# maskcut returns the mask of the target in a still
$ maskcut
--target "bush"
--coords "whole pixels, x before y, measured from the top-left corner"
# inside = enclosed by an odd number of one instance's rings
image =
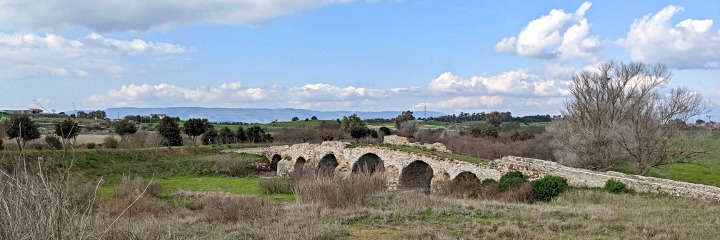
[[[499,195],[498,200],[505,202],[530,203],[534,203],[536,200],[533,195],[533,187],[528,183],[526,182],[518,186],[504,191]]]
[[[605,184],[604,186],[604,190],[610,193],[618,194],[621,193],[625,193],[629,192],[626,185],[622,182],[612,179],[608,179]]]
[[[486,179],[482,180],[481,185],[482,186],[486,186],[497,183],[497,181],[493,179],[487,178],[489,179]]]
[[[163,189],[159,182],[155,181],[150,181],[147,185],[146,194],[153,197],[160,197],[161,193],[162,193]]]
[[[62,143],[60,140],[60,138],[55,136],[46,136],[45,138],[45,142],[49,147],[50,149],[59,150],[63,148]]]
[[[473,127],[469,129],[471,135],[476,138],[497,138],[498,136],[498,132],[497,128],[493,127],[492,125],[486,124],[482,124]]]
[[[86,146],[87,149],[94,149],[96,146],[96,144],[94,143],[87,143]]]
[[[525,182],[516,187],[503,190],[502,191],[498,183],[490,183],[479,188],[470,193],[469,197],[477,199],[493,200],[505,202],[509,202],[516,203],[514,202],[525,203],[531,203],[535,202],[535,198],[533,196],[532,187],[529,183]]]
[[[202,204],[205,215],[204,220],[208,222],[233,223],[246,220],[255,220],[265,216],[269,217],[277,212],[278,206],[267,200],[262,199],[256,196],[249,196],[242,195],[238,196],[214,196],[203,199]]]
[[[539,200],[547,202],[560,194],[565,191],[568,186],[566,179],[556,176],[549,175],[537,180],[532,181],[532,195]]]
[[[109,136],[105,138],[104,137],[103,144],[106,147],[104,148],[116,149],[119,147],[119,143],[113,136]]]
[[[262,178],[258,179],[257,183],[258,187],[262,190],[263,193],[268,194],[278,194],[291,193],[290,187],[288,183],[287,179],[276,177],[270,178]]]
[[[380,126],[379,131],[383,133],[383,135],[391,135],[391,130],[387,127],[383,127],[385,126],[381,127]]]
[[[527,181],[524,177],[521,172],[517,171],[512,171],[507,173],[500,178],[499,185],[501,191],[504,191],[510,188],[515,188],[520,186]]]

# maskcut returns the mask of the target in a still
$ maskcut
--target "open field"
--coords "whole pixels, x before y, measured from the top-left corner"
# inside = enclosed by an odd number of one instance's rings
[[[657,167],[651,170],[647,175],[653,177],[663,178],[681,181],[708,185],[720,187],[720,156],[714,155],[689,163],[675,163]],[[630,174],[635,174],[634,168],[627,162],[624,163],[616,167],[612,170]]]
[[[93,182],[102,177],[105,181],[99,190],[100,198],[97,228],[103,229],[113,217],[104,215],[111,204],[118,204],[116,191],[123,177],[140,177],[146,182],[152,179],[158,182],[161,190],[156,197],[149,197],[133,208],[140,208],[121,218],[110,233],[111,238],[170,239],[174,238],[247,239],[475,239],[633,239],[642,238],[665,239],[713,239],[720,235],[720,203],[716,202],[651,194],[610,194],[597,189],[571,189],[549,203],[509,203],[486,200],[456,198],[407,192],[383,192],[369,197],[358,203],[338,208],[295,201],[294,194],[263,194],[257,183],[263,172],[244,172],[248,177],[228,177],[216,167],[222,162],[237,159],[261,162],[268,160],[254,155],[223,153],[216,147],[181,147],[143,150],[76,150],[65,155],[60,151],[26,151],[28,160],[42,156],[49,166],[66,167],[67,160],[74,159],[73,171],[80,180]],[[207,193],[216,196],[213,192],[226,192],[225,197],[253,195],[268,200],[262,207],[254,207],[261,215],[221,222],[207,220],[215,207],[209,200],[176,195],[179,190]],[[13,152],[3,151],[2,161],[14,159]],[[667,175],[672,179],[681,175]]]
[[[598,189],[570,189],[552,201],[532,204],[423,194],[400,191],[373,194],[356,203],[335,206],[305,202],[291,192],[266,194],[258,182],[271,174],[264,170],[247,167],[253,163],[267,163],[264,156],[220,152],[230,146],[216,145],[212,146],[137,149],[77,149],[66,152],[55,150],[29,150],[24,152],[25,159],[32,163],[42,156],[45,169],[62,170],[70,166],[78,188],[91,186],[102,178],[95,211],[96,221],[91,229],[104,229],[135,197],[123,197],[120,190],[125,187],[124,178],[139,178],[144,185],[151,180],[158,184],[152,195],[142,197],[111,229],[107,236],[112,239],[172,239],[176,238],[239,239],[568,239],[714,239],[720,236],[720,202],[682,198],[653,194],[611,194]],[[650,172],[650,176],[711,185],[720,187],[720,159],[716,154],[692,163],[678,163],[659,167]],[[421,153],[486,165],[490,160],[406,146],[380,145],[397,150]],[[271,129],[317,127],[322,121],[295,121],[262,125]],[[8,169],[7,162],[19,160],[16,151],[0,151],[0,169]],[[446,128],[450,125],[426,123],[425,128]],[[633,172],[628,164],[619,166],[615,170]],[[87,135],[100,140],[108,135]],[[244,217],[229,217],[224,211]]]

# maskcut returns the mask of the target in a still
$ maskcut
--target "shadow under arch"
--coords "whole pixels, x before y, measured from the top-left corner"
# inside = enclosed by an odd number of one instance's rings
[[[318,163],[318,176],[329,177],[335,176],[334,175],[335,169],[339,164],[334,154],[328,154],[323,157],[323,159],[322,157]]]
[[[278,164],[282,159],[282,157],[278,154],[274,154],[272,158],[271,159],[270,163],[269,168],[271,171],[277,171],[277,168]]]
[[[367,153],[363,155],[353,164],[352,171],[353,174],[362,173],[369,173],[371,174],[377,172],[383,172],[385,169],[383,160],[375,154],[371,153]]]
[[[453,179],[453,181],[458,182],[471,182],[478,183],[481,181],[477,176],[477,175],[469,171],[465,171],[460,173]]]
[[[299,169],[303,168],[306,162],[306,159],[302,157],[298,157],[295,162],[294,167],[294,169]]]
[[[431,186],[431,182],[434,172],[431,166],[425,162],[420,160],[416,160],[411,163],[407,166],[403,168],[401,173],[400,180],[400,185],[399,183],[401,189],[420,189],[429,194]]]

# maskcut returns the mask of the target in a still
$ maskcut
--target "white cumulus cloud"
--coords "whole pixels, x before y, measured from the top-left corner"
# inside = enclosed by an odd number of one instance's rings
[[[140,39],[124,40],[109,38],[93,33],[86,36],[72,39],[53,34],[39,34],[18,32],[14,33],[0,33],[0,72],[4,75],[3,79],[23,79],[37,77],[86,77],[95,73],[119,75],[125,72],[125,67],[118,65],[114,59],[130,55],[137,56],[148,55],[168,55],[188,52],[192,50],[176,44],[145,41]]]
[[[602,46],[597,36],[590,36],[590,25],[584,16],[586,11],[591,7],[591,2],[584,2],[575,13],[566,13],[561,9],[553,9],[548,14],[532,21],[525,27],[522,30],[517,37],[511,37],[505,38],[496,44],[495,51],[516,54],[520,56],[553,59],[558,59],[562,61],[568,61],[576,59],[582,59],[588,62],[597,62],[602,54]]]
[[[112,89],[105,94],[93,95],[86,99],[85,103],[92,106],[187,106],[189,105],[196,106],[217,104],[223,102],[252,102],[265,100],[268,96],[265,90],[254,88],[242,88],[240,83],[235,82],[233,83],[224,83],[216,87],[203,86],[195,87],[185,87],[164,83],[154,85],[146,84],[137,85],[133,84],[122,86],[118,89]]]
[[[483,96],[473,97],[463,96],[459,96],[447,100],[443,100],[436,102],[426,102],[417,104],[412,107],[417,108],[427,107],[433,109],[479,109],[490,108],[498,106],[504,102],[504,98],[500,96]]]
[[[333,4],[349,2],[349,0],[238,0],[231,1],[225,0],[151,0],[76,0],[70,1],[58,0],[29,1],[25,0],[8,0],[0,3],[0,27],[39,30],[45,30],[64,29],[72,27],[82,27],[95,31],[105,32],[114,31],[144,31],[152,29],[163,29],[175,26],[202,23],[213,23],[256,26],[278,16],[287,15],[301,11]]]
[[[431,81],[428,87],[430,91],[440,94],[465,95],[483,94],[504,95],[541,96],[560,96],[568,94],[567,89],[568,81],[550,79],[544,78],[539,75],[529,74],[522,70],[516,70],[501,73],[497,75],[489,77],[474,76],[467,80],[448,72],[442,74],[437,78]]]
[[[626,37],[617,41],[618,45],[628,49],[633,60],[667,64],[672,67],[684,69],[693,68],[720,68],[720,30],[712,32],[713,20],[709,19],[700,20],[688,19],[681,21],[673,26],[670,21],[674,15],[684,10],[684,8],[670,5],[653,15],[646,15],[641,19],[634,21]]]
[[[147,84],[137,85],[133,84],[122,86],[118,89],[113,89],[104,94],[93,95],[85,100],[86,104],[93,106],[199,106],[234,107],[240,106],[253,107],[333,107],[338,108],[342,106],[371,106],[380,102],[391,96],[407,96],[413,92],[403,88],[383,89],[371,89],[352,86],[340,87],[323,83],[307,84],[303,86],[287,88],[282,86],[272,86],[264,88],[244,88],[240,82],[221,83],[217,86],[208,86],[186,87],[163,83],[153,85]]]

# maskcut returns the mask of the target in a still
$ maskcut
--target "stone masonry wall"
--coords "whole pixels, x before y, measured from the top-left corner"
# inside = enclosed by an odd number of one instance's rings
[[[383,137],[383,143],[387,144],[398,145],[412,146],[417,147],[429,149],[433,149],[437,151],[451,153],[451,152],[444,144],[440,143],[427,144],[423,144],[415,142],[409,142],[407,138],[395,135],[389,135]]]
[[[527,158],[509,156],[498,160],[491,162],[490,167],[497,170],[503,174],[509,171],[517,170],[528,176],[532,179],[540,178],[546,175],[553,175],[565,178],[570,186],[600,188],[604,186],[605,182],[609,179],[613,179],[625,183],[628,188],[640,192],[663,193],[675,196],[680,196],[704,199],[711,199],[720,200],[720,188],[700,184],[696,184],[665,179],[632,175],[609,171],[607,172],[599,172],[590,170],[567,167],[554,162]]]
[[[602,187],[609,178],[625,183],[630,189],[641,192],[664,193],[675,196],[682,196],[703,199],[711,199],[720,200],[720,188],[710,186],[642,176],[624,174],[616,172],[600,172],[563,166],[557,163],[543,160],[509,156],[494,160],[486,165],[476,164],[417,153],[406,152],[398,150],[376,146],[368,146],[347,148],[347,143],[341,142],[324,142],[320,144],[299,144],[288,146],[278,146],[263,148],[251,148],[234,150],[239,152],[264,155],[270,159],[277,153],[283,158],[278,164],[278,174],[284,176],[293,171],[295,163],[301,156],[305,161],[306,166],[317,166],[319,160],[329,154],[333,154],[339,163],[335,170],[335,174],[341,176],[348,176],[352,171],[353,164],[366,154],[374,154],[382,159],[390,189],[396,189],[399,183],[399,179],[405,167],[415,161],[422,161],[428,164],[433,170],[433,178],[431,182],[431,188],[435,188],[441,182],[451,180],[463,172],[471,172],[481,179],[489,178],[498,180],[503,173],[516,170],[520,171],[532,180],[548,175],[555,175],[567,179],[570,186],[579,187]],[[407,142],[396,136],[387,136],[393,144]]]

